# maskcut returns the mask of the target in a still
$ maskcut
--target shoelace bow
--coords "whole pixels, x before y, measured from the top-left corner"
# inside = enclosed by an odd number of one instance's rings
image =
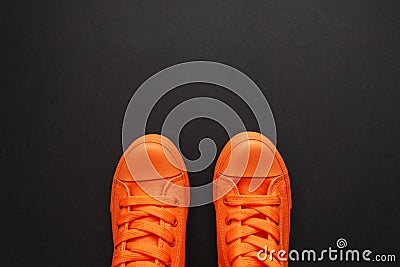
[[[175,238],[173,234],[159,223],[159,219],[173,226],[177,226],[177,217],[160,207],[173,207],[175,206],[167,203],[177,203],[176,199],[169,197],[160,197],[157,200],[149,196],[130,196],[120,201],[120,208],[127,208],[127,212],[123,213],[120,217],[117,223],[118,227],[118,235],[115,244],[115,248],[120,245],[122,249],[115,249],[112,264],[113,267],[129,263],[129,266],[152,267],[160,267],[154,262],[157,260],[166,266],[171,265],[171,257],[167,250],[150,243],[142,242],[136,239],[152,235],[163,240],[168,243],[171,247],[175,245]],[[157,222],[139,221],[136,220],[148,217],[152,216],[156,218]]]
[[[275,256],[271,262],[269,254],[267,260],[261,262],[258,258],[258,251],[264,250],[266,245],[269,251],[273,250],[278,251],[280,250],[279,246],[280,234],[278,226],[279,224],[279,213],[277,208],[280,204],[280,200],[277,196],[247,195],[245,196],[228,196],[224,198],[224,204],[230,206],[241,206],[240,210],[229,213],[226,217],[226,224],[230,224],[232,221],[241,222],[240,226],[230,229],[226,235],[226,243],[230,245],[229,252],[229,259],[231,266],[250,267],[263,265],[272,267],[275,266],[280,266],[279,260]]]

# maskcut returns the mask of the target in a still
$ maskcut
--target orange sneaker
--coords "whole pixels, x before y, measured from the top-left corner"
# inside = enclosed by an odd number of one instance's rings
[[[219,267],[287,266],[289,241],[290,223],[291,196],[288,172],[281,156],[272,143],[264,136],[259,133],[251,132],[244,132],[235,136],[227,143],[218,159],[214,174],[214,194],[216,214],[218,257]],[[278,252],[283,249],[286,253]],[[266,247],[268,252],[264,254]],[[251,188],[256,186],[255,191]]]
[[[179,151],[170,140],[159,135],[150,134],[140,138],[133,142],[120,159],[113,180],[110,207],[112,222],[112,229],[114,245],[114,251],[112,266],[131,267],[169,266],[176,267],[185,265],[185,244],[187,209],[190,200],[188,190],[179,190],[179,187],[171,187],[171,184],[189,188],[189,182],[185,166]]]

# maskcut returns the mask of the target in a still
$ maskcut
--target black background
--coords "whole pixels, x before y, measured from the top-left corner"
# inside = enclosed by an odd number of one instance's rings
[[[194,60],[209,60],[228,64],[244,72],[256,82],[269,101],[277,124],[278,146],[287,164],[291,177],[294,207],[292,212],[291,247],[297,249],[334,247],[338,237],[346,238],[351,248],[370,249],[377,253],[394,253],[400,257],[397,241],[400,237],[399,202],[400,121],[399,116],[400,86],[400,3],[396,1],[191,1],[181,3],[164,1],[9,1],[1,3],[1,106],[3,120],[1,134],[1,175],[2,231],[0,244],[1,266],[111,266],[112,241],[108,208],[112,175],[121,153],[121,127],[125,109],[136,88],[152,74],[174,64]],[[214,209],[211,205],[190,209],[187,228],[186,266],[217,266]],[[241,101],[218,87],[204,84],[195,84],[176,89],[160,102],[150,121],[149,132],[159,132],[163,118],[174,106],[188,98],[203,95],[221,99],[236,109],[251,130],[255,127],[251,113]],[[181,148],[188,157],[197,158],[197,142],[207,135],[215,140],[220,151],[228,138],[222,127],[210,120],[200,119],[189,123],[181,132]],[[212,179],[213,165],[203,172],[190,175],[192,185],[205,184]],[[314,265],[310,263],[292,263],[291,266]],[[340,264],[325,261],[321,266]],[[376,263],[371,266],[391,266]],[[351,266],[356,263],[341,264]]]

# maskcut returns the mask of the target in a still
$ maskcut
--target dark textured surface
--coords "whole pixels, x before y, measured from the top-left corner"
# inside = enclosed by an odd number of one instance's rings
[[[287,164],[291,176],[293,196],[291,247],[323,249],[334,245],[338,237],[345,237],[352,248],[369,249],[382,253],[398,253],[399,223],[400,120],[399,115],[400,89],[400,5],[398,1],[232,1],[209,1],[177,3],[164,1],[8,1],[0,4],[2,71],[1,107],[3,116],[1,158],[3,229],[0,244],[0,266],[111,266],[112,244],[108,207],[111,179],[121,152],[121,124],[126,106],[137,87],[152,74],[170,65],[191,60],[212,60],[230,65],[246,73],[258,84],[269,101],[277,122],[278,146]],[[216,266],[217,260],[213,205],[190,209],[187,230],[186,266]],[[250,130],[254,125],[248,109],[237,99],[210,85],[196,84],[179,88],[159,104],[150,124],[150,131],[159,131],[164,116],[176,104],[192,96],[205,95],[220,98],[236,108],[246,120]],[[197,141],[207,135],[217,141],[219,151],[228,139],[221,126],[207,120],[196,120],[187,125],[182,132],[182,148],[188,157],[197,157]],[[192,185],[204,184],[211,180],[213,166],[200,173],[190,175]],[[294,263],[290,266],[314,266],[310,263]],[[340,264],[351,267],[356,263]]]

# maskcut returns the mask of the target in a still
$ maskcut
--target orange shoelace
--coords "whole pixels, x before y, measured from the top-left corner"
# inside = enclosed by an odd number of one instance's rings
[[[159,223],[161,220],[173,226],[177,226],[177,218],[172,214],[161,207],[173,207],[177,205],[177,200],[170,197],[160,197],[156,200],[149,196],[130,196],[120,201],[120,208],[126,208],[126,212],[122,214],[117,223],[118,227],[118,235],[115,244],[115,248],[112,266],[123,266],[120,264],[125,264],[130,266],[151,267],[160,267],[155,263],[158,262],[166,266],[171,265],[171,258],[168,251],[154,244],[139,240],[149,236],[154,236],[163,240],[171,246],[175,246],[175,238],[173,234]],[[154,222],[142,220],[149,217],[155,219]],[[176,205],[166,204],[167,203],[176,203]]]
[[[279,198],[274,196],[252,195],[240,196],[228,196],[224,198],[224,204],[230,206],[238,206],[242,209],[232,212],[226,216],[226,224],[230,224],[232,221],[241,222],[241,225],[228,231],[226,235],[226,243],[230,245],[229,252],[229,260],[232,266],[244,267],[265,266],[280,266],[279,261],[275,256],[271,262],[269,255],[267,260],[261,262],[258,258],[258,251],[264,250],[266,245],[269,251],[273,250],[278,251],[280,250],[279,246],[280,234],[278,226],[279,224],[279,217],[278,206],[281,204]]]

